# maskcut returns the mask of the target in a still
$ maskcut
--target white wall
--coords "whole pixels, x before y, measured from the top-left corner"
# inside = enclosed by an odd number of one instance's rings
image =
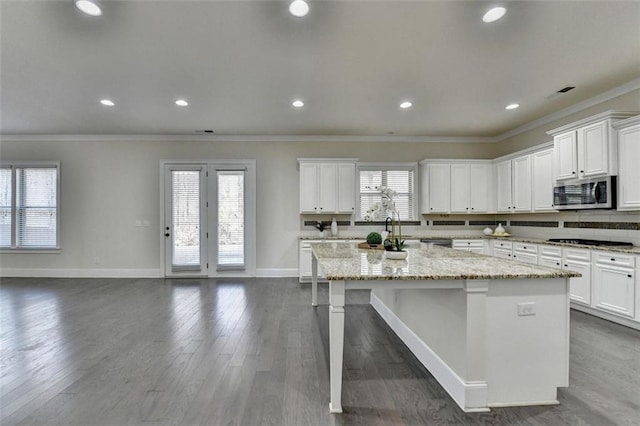
[[[300,216],[298,212],[298,157],[355,157],[365,161],[415,161],[426,158],[492,158],[494,144],[382,143],[239,142],[185,141],[101,141],[89,140],[55,141],[5,140],[0,144],[0,157],[4,160],[61,160],[61,166],[61,253],[3,253],[0,257],[0,265],[4,271],[29,269],[56,270],[62,275],[159,275],[161,231],[159,221],[160,161],[183,159],[257,159],[257,269],[295,269],[298,265],[298,236],[300,232]],[[150,220],[151,227],[135,227],[135,221]]]

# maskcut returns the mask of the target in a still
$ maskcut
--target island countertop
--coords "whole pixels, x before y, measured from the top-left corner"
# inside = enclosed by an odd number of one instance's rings
[[[320,243],[311,243],[311,248],[327,279],[332,280],[451,280],[474,279],[519,279],[542,278],[562,278],[579,277],[580,273],[501,259],[479,254],[442,247],[416,248],[407,248],[408,256],[406,260],[391,260],[385,258],[384,251],[359,249],[356,243],[324,242]]]

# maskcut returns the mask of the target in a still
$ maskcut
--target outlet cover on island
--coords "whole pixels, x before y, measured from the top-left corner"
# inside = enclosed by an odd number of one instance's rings
[[[529,316],[534,315],[536,314],[535,309],[535,303],[533,302],[529,302],[525,303],[518,303],[517,306],[518,316]]]

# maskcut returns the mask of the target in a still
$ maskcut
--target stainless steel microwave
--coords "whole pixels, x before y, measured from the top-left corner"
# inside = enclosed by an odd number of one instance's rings
[[[616,176],[608,176],[599,178],[574,180],[557,183],[553,191],[554,209],[559,210],[598,209],[616,209]]]

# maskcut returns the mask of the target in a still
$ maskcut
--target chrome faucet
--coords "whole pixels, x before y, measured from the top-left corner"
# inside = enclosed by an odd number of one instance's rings
[[[385,231],[388,232],[389,232],[388,226],[389,224],[392,220],[392,218],[391,217],[387,217],[385,221]]]

